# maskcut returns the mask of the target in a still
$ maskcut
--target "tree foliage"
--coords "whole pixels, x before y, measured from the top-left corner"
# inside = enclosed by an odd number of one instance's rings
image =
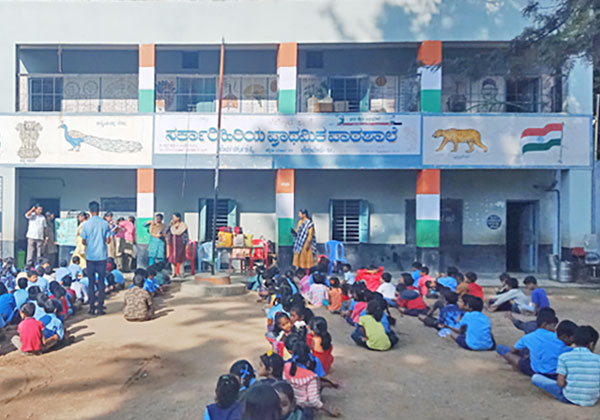
[[[530,19],[533,24],[524,29],[521,34],[513,40],[511,48],[521,57],[528,55],[533,62],[555,68],[565,67],[569,68],[575,58],[584,58],[590,61],[596,70],[600,69],[600,0],[548,0],[543,2],[535,0],[530,0],[523,10],[524,16]]]

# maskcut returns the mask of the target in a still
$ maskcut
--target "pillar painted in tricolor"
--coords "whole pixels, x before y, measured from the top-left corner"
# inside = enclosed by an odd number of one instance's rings
[[[141,168],[137,170],[137,198],[136,202],[137,224],[136,222],[137,242],[139,244],[146,244],[149,242],[148,231],[145,224],[153,219],[154,215],[154,197],[155,175],[154,169],[150,168]]]
[[[282,43],[278,45],[277,64],[278,86],[278,109],[281,114],[295,114],[297,101],[297,53],[298,47],[297,43]]]
[[[278,169],[276,179],[276,209],[278,246],[291,246],[293,243],[293,238],[291,232],[294,222],[294,169]]]
[[[417,178],[416,213],[416,236],[417,247],[424,248],[438,248],[440,243],[439,237],[440,223],[440,195],[441,187],[440,170],[436,169],[428,169],[419,171]]]
[[[141,44],[139,47],[139,67],[138,82],[139,86],[138,97],[138,112],[155,112],[155,44]]]
[[[421,111],[428,112],[441,112],[442,94],[442,69],[441,65],[442,61],[442,41],[424,41],[420,46],[418,52],[419,72],[421,79]]]

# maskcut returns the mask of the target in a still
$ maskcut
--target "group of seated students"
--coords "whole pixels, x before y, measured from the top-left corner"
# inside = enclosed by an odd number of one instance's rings
[[[425,266],[415,262],[411,273],[402,273],[395,286],[391,274],[384,271],[383,267],[370,267],[353,272],[347,263],[339,275],[328,276],[328,261],[322,258],[318,265],[308,270],[281,272],[273,267],[251,278],[248,284],[266,303],[268,353],[260,356],[256,372],[247,360],[235,362],[229,372],[218,379],[215,404],[207,406],[204,419],[291,420],[312,419],[318,410],[333,417],[341,414],[338,409],[323,402],[321,395],[324,388],[339,386],[329,375],[334,360],[332,339],[324,317],[314,315],[312,308],[325,307],[332,314],[340,314],[354,329],[350,336],[357,345],[375,351],[388,351],[398,343],[390,308],[396,308],[402,316],[409,316],[436,330],[439,335],[470,351],[496,351],[517,370],[532,378],[532,383],[565,403],[582,406],[594,406],[600,397],[600,356],[593,353],[599,335],[592,326],[578,326],[570,320],[559,322],[544,290],[538,287],[534,276],[524,278],[524,285],[530,292],[530,297],[520,289],[518,281],[505,273],[500,276],[501,286],[494,296],[486,300],[474,272],[462,273],[452,266],[434,279]],[[491,320],[484,312],[507,311],[507,319],[526,334],[513,346],[497,345],[493,335]],[[515,318],[512,313],[537,316],[535,320],[525,321]],[[256,381],[256,375],[265,379]]]
[[[70,339],[64,325],[68,317],[73,315],[89,302],[89,293],[98,293],[98,290],[90,291],[87,270],[81,268],[79,257],[74,256],[70,265],[66,260],[61,261],[58,269],[53,270],[48,260],[42,259],[35,265],[20,271],[15,268],[12,259],[3,261],[0,281],[0,329],[10,329],[12,325],[17,325],[17,334],[11,338],[12,344],[24,354],[39,354],[59,345],[63,345]],[[125,294],[124,316],[126,320],[137,321],[151,319],[153,314],[152,295],[160,292],[171,279],[163,273],[165,262],[157,262],[146,270],[140,269],[135,273],[133,285]],[[114,259],[108,258],[104,287],[105,296],[125,288],[125,280],[122,272],[117,269]],[[102,307],[101,314],[106,310]]]

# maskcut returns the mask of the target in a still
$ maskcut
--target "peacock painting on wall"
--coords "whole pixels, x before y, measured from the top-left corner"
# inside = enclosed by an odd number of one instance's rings
[[[88,145],[104,152],[119,153],[132,153],[141,152],[143,148],[141,142],[128,140],[105,138],[96,136],[71,129],[63,122],[58,128],[64,130],[64,139],[73,147],[69,150],[72,151],[79,152],[82,144]]]

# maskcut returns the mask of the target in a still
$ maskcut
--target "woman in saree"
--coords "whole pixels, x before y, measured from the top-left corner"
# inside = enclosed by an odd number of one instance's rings
[[[169,227],[168,236],[168,259],[172,266],[173,272],[173,276],[179,276],[183,277],[184,271],[181,266],[186,260],[186,248],[188,241],[188,227],[181,219],[181,214],[177,212],[173,214]]]
[[[310,217],[308,210],[304,209],[299,212],[300,219],[298,223],[296,231],[292,230],[292,235],[294,236],[293,249],[293,266],[304,269],[309,269],[315,265],[316,253],[316,244],[314,223]]]
[[[155,215],[155,221],[149,222],[145,225],[148,229],[150,236],[149,247],[148,251],[149,257],[149,265],[152,265],[156,262],[163,262],[165,255],[165,239],[167,228],[163,221],[164,216],[160,213]]]
[[[77,217],[78,221],[78,227],[76,241],[76,246],[71,257],[78,256],[80,260],[79,266],[83,269],[85,269],[87,265],[85,256],[86,254],[86,247],[83,243],[81,236],[81,232],[83,227],[83,223],[88,219],[88,215],[84,212],[80,212]],[[70,264],[73,264],[72,259]]]

